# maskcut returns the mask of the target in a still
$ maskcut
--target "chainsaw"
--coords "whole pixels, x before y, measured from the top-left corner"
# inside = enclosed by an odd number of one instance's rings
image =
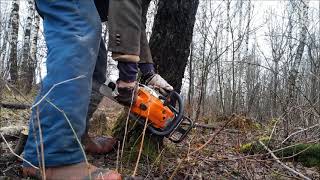
[[[129,119],[137,122],[142,125],[146,125],[144,124],[147,123],[147,129],[150,133],[158,136],[165,137],[175,143],[180,143],[187,135],[193,127],[194,123],[191,119],[183,115],[184,111],[183,99],[178,93],[174,91],[168,92],[160,90],[141,84],[138,84],[137,90],[136,97],[130,108]],[[118,94],[115,82],[109,81],[108,83],[101,86],[100,89],[100,93],[116,102],[117,102],[114,98]]]

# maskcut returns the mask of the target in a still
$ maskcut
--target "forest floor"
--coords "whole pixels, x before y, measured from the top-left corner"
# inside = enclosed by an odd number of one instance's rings
[[[215,127],[214,129],[197,128],[193,129],[188,138],[179,144],[172,143],[168,140],[165,140],[165,147],[160,151],[159,155],[155,160],[149,161],[145,157],[139,162],[138,171],[138,175],[147,179],[168,179],[171,177],[174,179],[300,179],[295,175],[279,164],[269,155],[264,154],[260,155],[251,155],[240,153],[240,149],[241,145],[254,140],[259,136],[265,134],[263,128],[246,128],[246,118],[239,116],[234,116],[217,119],[210,119],[209,123]],[[122,110],[122,107],[105,98],[92,118],[90,132],[91,136],[110,135],[114,123]],[[124,174],[130,175],[133,173],[136,162],[125,163],[121,163],[118,158],[119,150],[106,155],[87,156],[90,162],[100,167],[105,167],[118,170]],[[0,112],[0,123],[1,127],[8,126],[17,126],[26,125],[29,114],[29,110],[9,110],[2,108]],[[0,179],[10,178],[15,179],[21,178],[21,161],[11,162],[5,162],[1,159],[0,164]],[[320,167],[307,168],[298,163],[291,161],[286,161],[285,164],[308,177],[312,179],[320,179]],[[16,103],[21,102],[27,103],[22,97],[15,97],[5,98],[3,95],[3,102],[11,101]],[[0,158],[7,152],[5,143],[0,143]],[[232,118],[242,122],[240,127],[229,120]],[[210,139],[210,143],[202,148],[202,146]],[[32,99],[32,96],[28,98]]]

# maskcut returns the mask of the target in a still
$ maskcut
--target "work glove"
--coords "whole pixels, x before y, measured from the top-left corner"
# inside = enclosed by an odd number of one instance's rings
[[[145,84],[149,86],[151,86],[158,89],[163,89],[167,91],[172,91],[174,90],[172,86],[164,79],[158,74],[154,74],[149,77],[149,78],[145,80]]]

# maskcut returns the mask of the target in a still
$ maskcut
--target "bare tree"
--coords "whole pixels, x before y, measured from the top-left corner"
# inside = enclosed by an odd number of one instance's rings
[[[9,57],[10,69],[10,77],[13,83],[17,83],[18,79],[18,68],[17,49],[18,34],[19,28],[19,9],[20,1],[18,0],[13,0],[12,3],[12,7],[9,21],[10,23],[10,53]]]
[[[173,0],[169,1],[165,0],[159,0],[158,6],[158,10],[154,20],[154,24],[151,37],[150,38],[150,46],[154,61],[157,69],[160,75],[167,79],[170,84],[172,84],[176,91],[180,91],[182,85],[182,81],[189,54],[190,54],[190,44],[192,40],[193,29],[199,0]]]
[[[33,68],[33,61],[30,54],[31,34],[32,25],[32,21],[34,18],[35,11],[34,4],[33,0],[29,0],[27,1],[28,13],[26,21],[26,24],[24,28],[24,40],[22,58],[22,62],[20,70],[20,83],[21,87],[25,93],[29,93],[32,87],[33,75],[32,71],[30,74],[30,72]]]
[[[36,13],[33,20],[33,27],[31,37],[30,55],[30,66],[28,70],[28,77],[29,82],[26,84],[31,85],[36,82],[35,72],[37,64],[37,50],[39,31],[40,18],[38,14]],[[28,89],[32,89],[30,88],[25,88]]]
[[[287,81],[287,85],[288,93],[286,100],[286,104],[287,108],[285,112],[284,121],[284,135],[286,138],[289,134],[290,128],[289,130],[289,125],[290,121],[295,116],[291,109],[293,107],[296,105],[297,96],[296,95],[296,86],[297,86],[296,82],[299,71],[299,69],[301,62],[306,42],[306,40],[308,29],[308,15],[309,1],[307,0],[301,0],[299,6],[300,13],[299,14],[299,26],[300,24],[299,40],[298,44],[294,58],[292,62],[291,68],[289,72],[289,76]]]

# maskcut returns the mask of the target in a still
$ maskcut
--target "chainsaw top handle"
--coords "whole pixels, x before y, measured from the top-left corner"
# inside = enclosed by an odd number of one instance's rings
[[[183,104],[183,100],[180,95],[176,92],[175,91],[171,91],[168,96],[167,96],[165,101],[164,104],[169,107],[170,110],[174,112],[175,116],[171,122],[167,125],[165,129],[160,130],[151,126],[148,126],[148,130],[152,131],[150,132],[152,133],[159,136],[169,136],[180,124],[182,122],[184,105]],[[178,109],[177,109],[173,106],[177,105],[178,107]]]

